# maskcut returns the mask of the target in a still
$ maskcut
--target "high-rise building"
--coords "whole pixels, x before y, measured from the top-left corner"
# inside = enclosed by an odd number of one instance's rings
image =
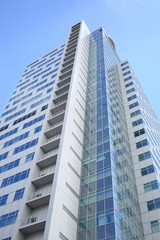
[[[91,33],[83,21],[71,27],[66,43],[41,57],[28,65],[1,117],[0,138],[0,240],[116,240],[160,240],[160,191],[159,187],[160,163],[160,128],[156,117],[128,61],[120,61],[116,52],[114,42],[105,32],[102,27]]]

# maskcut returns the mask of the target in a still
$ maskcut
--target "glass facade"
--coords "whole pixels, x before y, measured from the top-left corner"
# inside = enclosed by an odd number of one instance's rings
[[[110,39],[106,35],[103,29],[101,28],[91,34],[90,43],[90,51],[88,71],[87,102],[86,107],[85,128],[83,152],[83,163],[82,168],[81,191],[79,217],[79,229],[78,240],[98,240],[105,239],[109,240],[118,239],[143,239],[143,233],[140,218],[134,174],[132,170],[133,166],[130,150],[126,123],[122,99],[122,94],[120,90],[120,84],[117,66],[119,60]]]

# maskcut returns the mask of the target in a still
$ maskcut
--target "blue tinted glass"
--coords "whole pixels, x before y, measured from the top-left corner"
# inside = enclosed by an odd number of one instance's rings
[[[107,224],[106,227],[106,236],[109,237],[113,237],[115,234],[115,227],[114,223],[110,223],[112,224]]]
[[[102,201],[97,202],[97,212],[105,211],[104,210],[104,200]]]
[[[106,210],[114,208],[113,207],[113,198],[107,198],[109,199],[105,199],[105,208]]]
[[[160,198],[156,198],[158,199],[155,199],[155,204],[156,208],[160,208]]]
[[[103,226],[99,227],[97,227],[97,240],[100,240],[105,239],[105,227]]]
[[[97,189],[101,189],[104,188],[104,183],[103,179],[99,180],[97,182]]]
[[[23,188],[21,189],[16,191],[13,201],[15,201],[22,198],[24,193],[25,188]]]

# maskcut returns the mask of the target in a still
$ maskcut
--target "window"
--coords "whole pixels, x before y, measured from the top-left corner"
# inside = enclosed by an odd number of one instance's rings
[[[20,159],[18,159],[16,160],[11,162],[0,167],[0,173],[2,173],[16,167],[19,165]]]
[[[160,219],[158,220],[152,221],[151,224],[151,228],[153,233],[158,232],[160,231]]]
[[[148,143],[147,139],[145,139],[141,141],[136,143],[136,146],[138,150],[140,148],[148,145]]]
[[[13,124],[14,125],[22,121],[26,120],[26,119],[31,117],[35,115],[36,114],[36,110],[32,112],[14,121]]]
[[[7,158],[9,152],[6,152],[0,155],[0,161],[5,159],[6,158]]]
[[[51,58],[50,60],[48,60],[42,64],[38,66],[38,68],[50,62],[56,58],[55,57]],[[47,67],[47,66],[46,65],[46,67]]]
[[[140,104],[137,102],[134,103],[129,105],[129,109],[131,109],[138,106]]]
[[[23,100],[31,96],[32,94],[33,93],[28,93],[30,94],[26,95],[19,99],[13,102],[13,105],[18,103]]]
[[[136,116],[140,114],[141,113],[140,110],[136,110],[138,111],[133,112],[129,115],[131,115],[131,118]]]
[[[159,188],[159,182],[158,184],[157,180],[155,180],[150,182],[149,182],[145,184],[144,185],[144,191],[147,192],[154,190]]]
[[[129,63],[128,62],[128,61],[125,62],[120,65],[123,66]]]
[[[25,70],[26,74],[25,72],[22,76],[23,77],[34,71],[34,69],[31,70],[26,72]]]
[[[130,77],[124,78],[124,82],[125,82],[132,79],[132,76],[128,76]]]
[[[24,109],[14,114],[9,117],[8,116],[5,120],[5,122],[10,120],[15,117],[18,116],[26,111],[26,109]]]
[[[27,87],[32,85],[38,81],[38,79],[35,80],[26,85],[21,88],[20,87],[20,91],[26,88],[27,88]]]
[[[6,204],[8,197],[9,194],[7,194],[0,197],[0,206],[2,206]]]
[[[24,101],[21,105],[21,107],[37,99],[41,97],[42,93],[41,93],[36,96],[31,98],[25,102]]]
[[[43,111],[47,109],[48,108],[48,104],[46,105],[44,105],[41,109],[41,111]]]
[[[130,66],[125,66],[127,67],[122,68],[122,71],[124,71],[130,68],[128,67]]]
[[[23,198],[23,196],[25,188],[24,188],[17,190],[15,193],[13,201],[15,201]]]
[[[33,79],[38,77],[51,69],[51,67],[47,69],[34,76]],[[39,69],[39,70],[43,70],[41,69],[43,68]]]
[[[57,51],[59,49],[56,49],[47,54],[42,57],[43,58],[48,56],[53,53]]]
[[[33,64],[37,63],[39,60],[40,59],[36,60],[28,65],[26,66],[28,67],[33,66]]]
[[[131,71],[126,71],[128,72],[123,73],[123,76],[127,76],[125,75],[131,74]]]
[[[55,74],[51,76],[51,79],[55,78],[57,75],[58,74]]]
[[[6,129],[8,128],[9,124],[6,125],[0,128],[0,132],[1,132]]]
[[[131,82],[127,84],[126,83],[125,88],[126,88],[133,85],[133,82]]]
[[[16,222],[16,219],[19,211],[18,210],[13,212],[0,216],[0,228],[14,223]]]
[[[140,161],[141,161],[151,158],[151,154],[149,150],[148,152],[146,152],[142,154],[141,154],[138,156],[139,160]]]
[[[52,88],[49,88],[46,93],[48,93],[52,91],[53,90],[53,86]]]
[[[50,56],[51,57],[63,51],[64,49],[64,48],[60,50]],[[57,55],[60,56],[60,55],[61,54]],[[63,54],[63,53],[62,52],[62,54]]]
[[[57,55],[59,56],[64,55],[62,54],[64,53],[60,53],[60,54]]]
[[[152,211],[152,210],[160,208],[160,198],[157,198],[153,200],[147,202],[148,211]]]
[[[26,158],[25,162],[28,162],[33,160],[35,152],[32,153],[27,155]]]
[[[29,131],[19,136],[4,143],[3,148],[5,148],[15,143],[24,139],[28,137],[29,133]]]
[[[135,91],[135,88],[132,88],[128,90],[127,89],[126,94],[128,94]]]
[[[11,100],[8,101],[11,101],[17,98],[22,95],[23,95],[24,92],[22,92],[17,95],[9,99]],[[9,105],[8,104],[8,106],[9,106]]]
[[[18,130],[18,128],[16,128],[0,136],[0,140],[1,140],[11,135],[16,133]]]
[[[60,58],[56,59],[56,60],[52,62],[45,66],[47,67],[55,63],[60,60],[62,59]],[[54,65],[57,66],[57,64]],[[59,62],[58,65],[60,64]]]
[[[26,79],[34,75],[35,75],[33,78],[35,78],[39,76],[39,74],[36,75],[35,74],[42,70],[42,68],[41,68],[36,71],[27,76],[26,75]]]
[[[35,134],[41,131],[42,127],[42,125],[40,126],[35,128],[34,134]]]
[[[144,176],[152,173],[155,172],[154,167],[155,166],[152,165],[148,166],[144,168],[141,169],[141,175]]]
[[[42,76],[42,78],[46,77],[51,74],[57,71],[59,69],[57,68],[52,71]]]
[[[33,140],[29,142],[27,142],[27,143],[20,146],[14,149],[13,155],[25,150],[36,145],[38,142],[38,138]]]
[[[145,134],[145,132],[144,128],[139,130],[135,132],[134,131],[134,136],[137,137],[141,135]]]
[[[44,63],[42,62],[46,61],[46,58],[44,59],[32,66],[30,67],[32,68],[40,64],[40,63]],[[43,64],[40,65],[43,66]],[[46,64],[46,63],[45,62],[45,64]],[[39,67],[40,67],[40,66],[39,65]]]
[[[55,64],[55,67],[59,65],[60,65],[60,61],[59,63]]]
[[[44,80],[33,86],[28,89],[28,91],[29,91],[45,83],[46,81],[47,83],[47,79]]]
[[[26,178],[28,178],[30,170],[29,168],[28,170],[26,170],[15,175],[13,175],[7,178],[3,179],[1,186],[1,188],[5,187],[12,184],[22,180]]]
[[[29,82],[30,80],[29,78],[28,80],[18,85],[17,85],[16,89],[17,88]]]
[[[139,125],[143,123],[143,120],[141,119],[139,119],[137,120],[133,122],[132,123],[133,128],[134,127]]]
[[[49,100],[51,96],[51,95],[47,97],[43,99],[42,99],[39,101],[31,105],[30,109],[31,109]]]
[[[28,122],[23,125],[23,129],[28,127],[44,119],[45,118],[45,114],[43,115],[39,116],[41,117],[36,118],[33,120]]]
[[[129,97],[128,96],[128,101],[130,101],[136,98],[137,98],[136,94],[133,95]]]
[[[16,107],[13,108],[3,113],[1,116],[2,117],[16,110],[18,108]]]
[[[42,90],[50,86],[55,83],[55,81],[51,81],[51,82],[43,86],[38,89],[37,88],[37,92]]]

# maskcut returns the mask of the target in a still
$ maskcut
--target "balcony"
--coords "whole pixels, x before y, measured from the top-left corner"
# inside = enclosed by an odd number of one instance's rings
[[[52,114],[53,112],[53,114],[58,112],[64,109],[65,109],[67,101],[67,99],[64,99],[64,100],[54,105],[54,107],[50,110]]]
[[[50,138],[60,133],[61,133],[62,128],[63,124],[63,121],[59,122],[58,122],[54,124],[49,127],[48,128],[46,132],[44,133],[48,139],[49,138]]]
[[[78,28],[79,30],[81,23],[80,21],[79,23],[78,23],[73,26],[72,26],[71,30],[72,28],[72,31],[74,31]]]
[[[67,48],[66,51],[67,52],[71,51],[72,49],[76,48],[77,44],[78,43],[74,44],[74,45]]]
[[[39,173],[38,174],[31,182],[36,186],[39,187],[49,183],[53,181],[54,173],[54,169],[52,168],[48,168],[50,169],[45,169],[43,170]]]
[[[37,161],[37,165],[42,169],[52,165],[56,163],[58,152],[58,148],[42,155],[42,157]]]
[[[50,152],[50,151],[55,149],[59,147],[59,145],[61,134],[59,134],[55,136],[51,138],[50,138],[47,140],[45,142],[41,147],[41,148],[45,153]]]
[[[66,53],[65,54],[66,57],[76,52],[76,46],[74,49]]]
[[[79,35],[79,29],[70,34],[69,39],[69,40],[74,37]]]
[[[47,214],[47,212],[42,212],[44,213],[40,213],[38,214],[32,215],[23,220],[22,219],[22,224],[19,230],[20,230],[24,233],[26,234],[30,234],[36,232],[44,230],[46,222]]]
[[[50,197],[51,191],[47,189],[48,190],[43,190],[35,192],[34,192],[26,203],[27,205],[33,209],[49,204]]]
[[[68,91],[69,90],[65,91],[61,94],[60,93],[57,97],[53,99],[53,101],[55,104],[60,102],[66,99],[68,95]]]
[[[58,97],[59,96],[64,95],[62,94],[66,91],[68,91],[70,84],[70,82],[68,82],[62,85],[60,86],[62,87],[58,87],[60,88],[55,91]]]
[[[69,65],[70,66],[64,67],[61,71],[61,73],[63,73],[67,72],[73,68],[73,63]]]
[[[57,83],[58,87],[60,87],[64,85],[65,84],[69,83],[71,79],[71,76],[69,76],[65,78],[64,79]],[[57,89],[56,93],[58,91]]]
[[[70,60],[75,57],[75,53],[74,53],[68,57],[66,57],[62,60],[65,62]]]
[[[52,125],[61,121],[64,119],[65,109],[63,109],[59,111],[53,114],[53,115],[48,121],[49,124]]]
[[[74,58],[73,58],[68,61],[62,64],[63,67],[70,66],[68,65],[73,64],[74,60]]]
[[[70,42],[72,43],[68,43],[67,48],[69,48],[74,45],[78,43],[77,42],[78,38],[76,39],[75,40],[75,41]]]
[[[59,76],[60,80],[62,80],[67,77],[70,77],[72,73],[72,70],[71,70],[67,72],[62,74]]]

